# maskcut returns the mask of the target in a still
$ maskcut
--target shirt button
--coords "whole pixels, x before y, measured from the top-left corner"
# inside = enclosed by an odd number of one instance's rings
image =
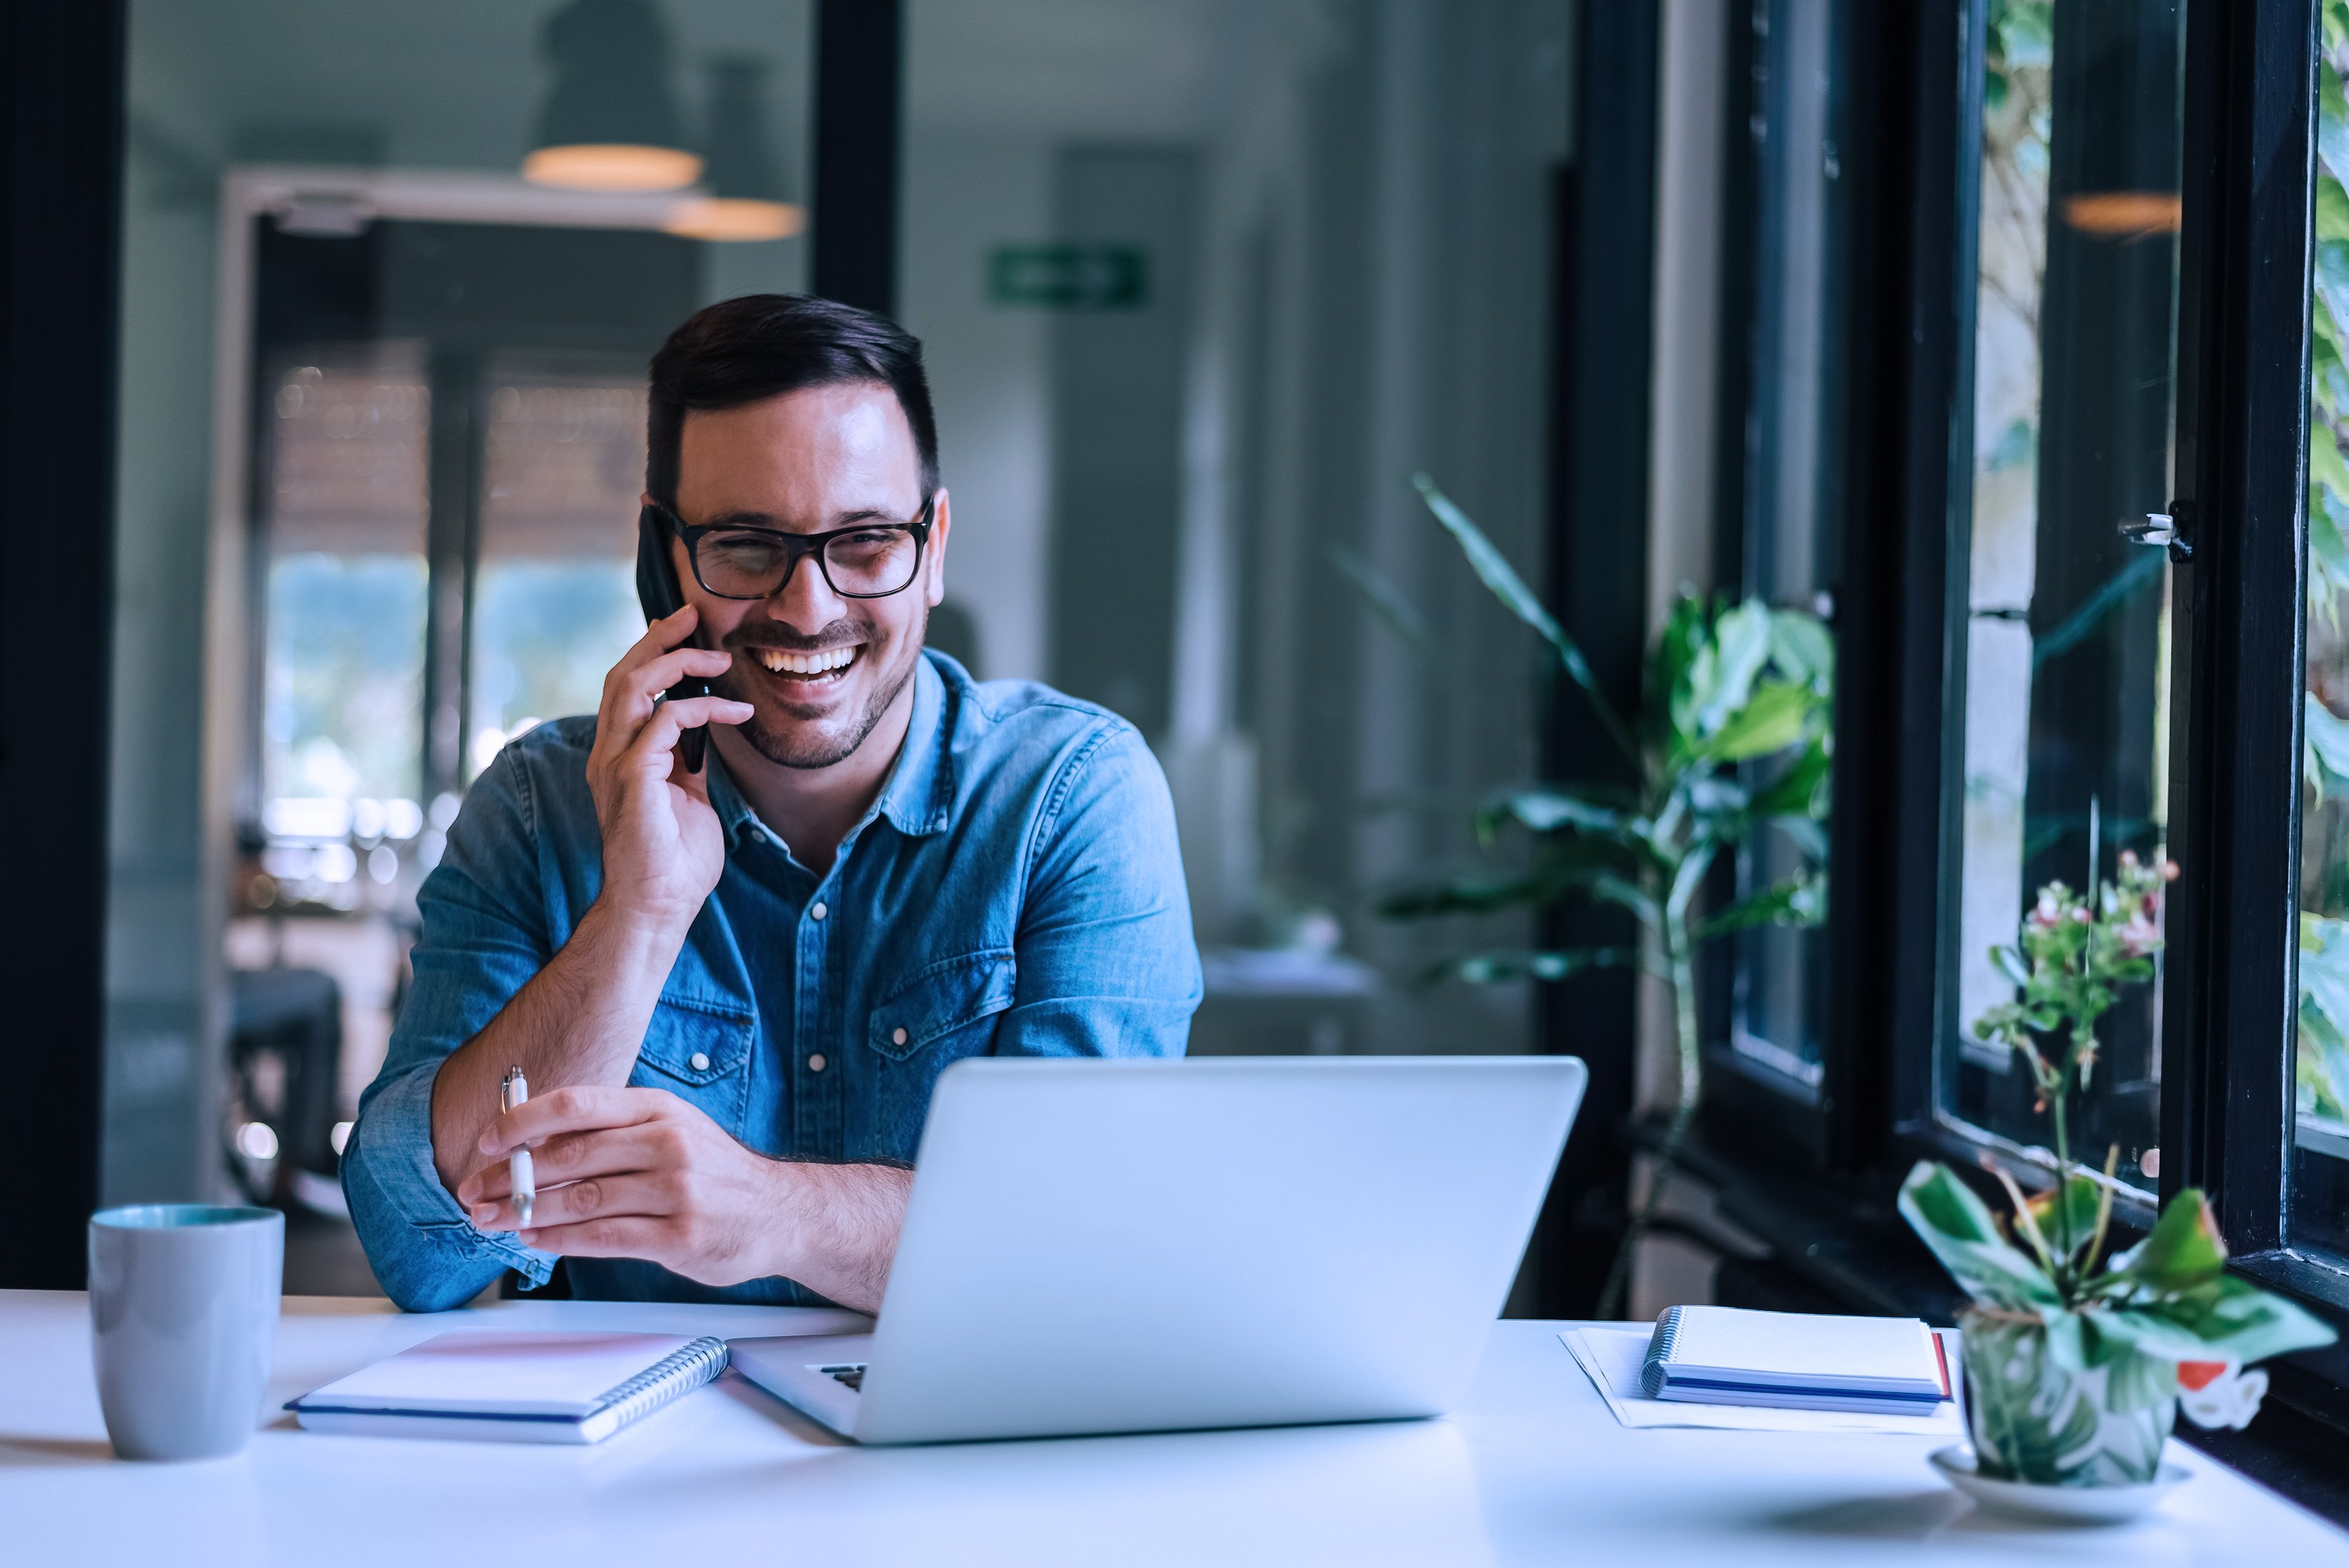
[[[688,1065],[694,1071],[705,1071],[710,1067],[710,1057],[705,1053],[695,1051],[688,1059]]]
[[[826,1057],[819,1053],[811,1055],[808,1059],[808,1066],[811,1071],[817,1072],[823,1072],[826,1065]]]
[[[812,905],[809,912],[812,919],[820,922],[826,918],[828,912],[828,906],[823,903],[820,901]]]
[[[892,1037],[893,1043],[901,1046],[905,1045],[908,1038],[907,1029],[900,1026],[893,1031]]]

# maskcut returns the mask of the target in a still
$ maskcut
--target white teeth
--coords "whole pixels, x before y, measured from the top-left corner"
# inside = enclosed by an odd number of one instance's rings
[[[806,654],[795,654],[767,648],[756,649],[758,660],[771,672],[779,674],[816,675],[844,667],[855,658],[858,649],[853,645]]]

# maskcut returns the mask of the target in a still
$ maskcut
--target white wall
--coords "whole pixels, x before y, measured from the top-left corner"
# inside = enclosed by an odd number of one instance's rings
[[[923,340],[939,429],[941,466],[953,512],[946,589],[977,621],[984,677],[1044,679],[1047,661],[1047,552],[1050,525],[1050,315],[1043,311],[992,306],[986,298],[985,264],[989,247],[1003,242],[1034,242],[1050,237],[1051,142],[1031,136],[930,132],[910,137],[906,152],[899,282],[901,318]]]

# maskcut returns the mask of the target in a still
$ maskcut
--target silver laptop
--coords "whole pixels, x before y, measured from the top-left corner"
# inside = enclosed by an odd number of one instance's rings
[[[906,1222],[875,1332],[864,1336],[735,1339],[732,1366],[824,1427],[864,1443],[886,1443],[1196,1429],[1434,1416],[1461,1398],[1508,1290],[1587,1083],[1584,1065],[1573,1057],[1216,1058],[1162,1061],[968,1058],[939,1078],[924,1131]]]

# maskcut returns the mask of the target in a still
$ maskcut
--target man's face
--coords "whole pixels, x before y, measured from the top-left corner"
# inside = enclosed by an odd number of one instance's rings
[[[923,645],[928,610],[943,597],[942,563],[948,526],[947,495],[939,490],[919,573],[903,592],[880,599],[848,599],[833,593],[814,556],[802,559],[781,595],[762,601],[728,600],[702,591],[678,539],[669,542],[684,596],[700,611],[696,642],[733,654],[733,666],[712,685],[719,695],[752,704],[756,716],[738,731],[768,759],[791,768],[820,769],[840,762],[856,751],[910,680]],[[923,505],[917,449],[900,406],[886,386],[859,383],[808,388],[725,411],[689,411],[682,426],[676,512],[688,526],[723,523],[799,533],[824,532],[864,521],[911,521]]]

